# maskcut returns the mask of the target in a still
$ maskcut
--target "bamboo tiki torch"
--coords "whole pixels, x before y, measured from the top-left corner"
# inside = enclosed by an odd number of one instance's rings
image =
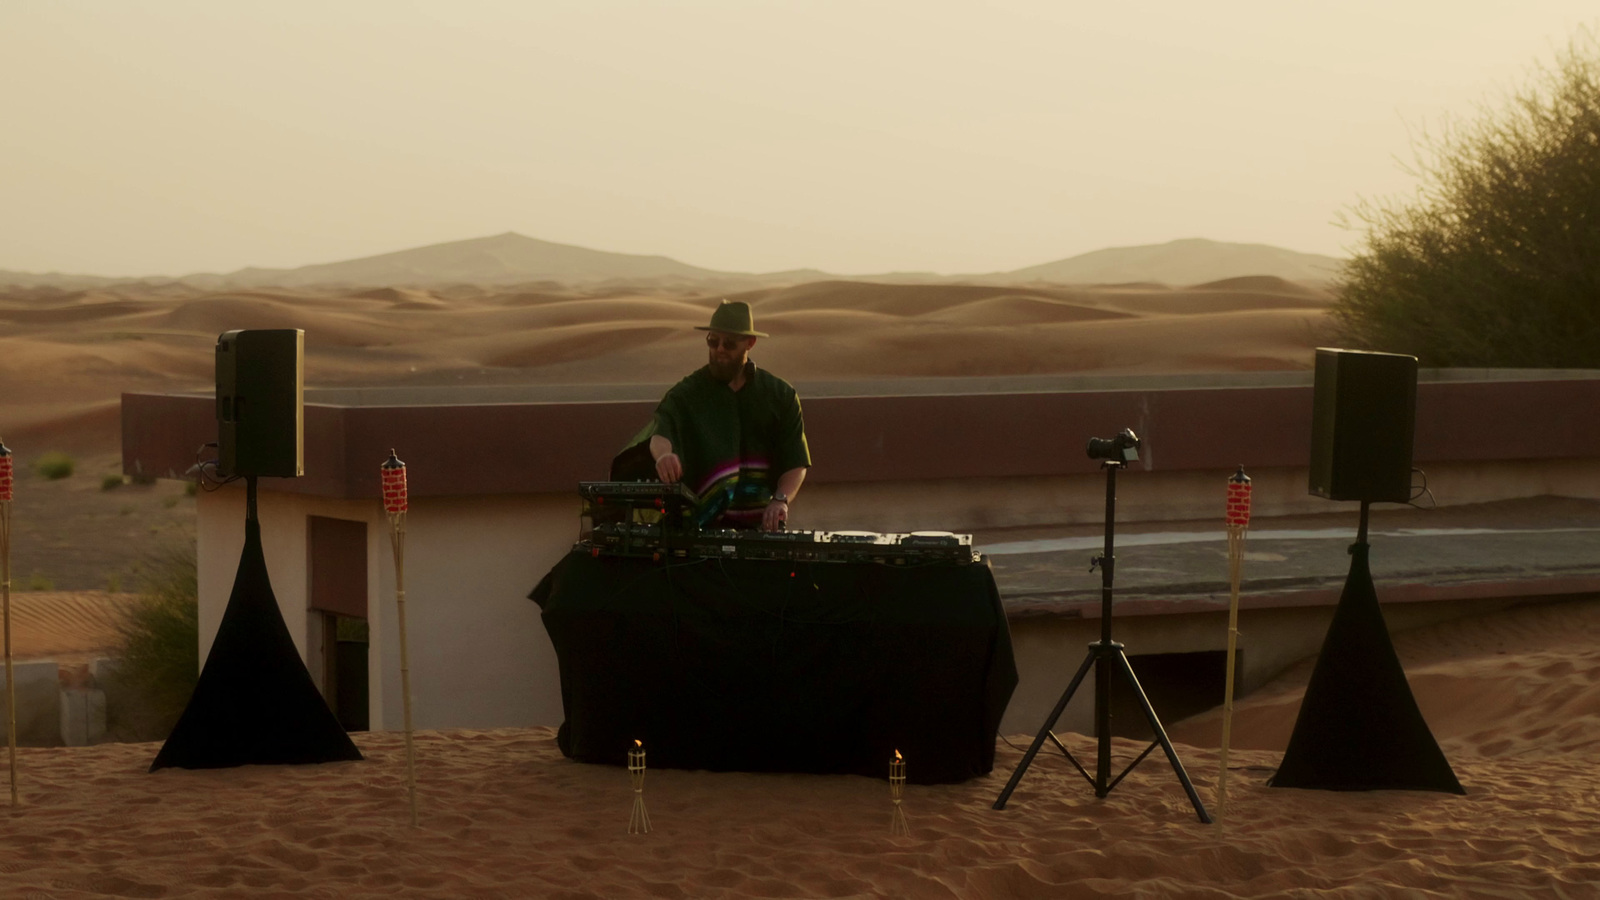
[[[627,834],[645,834],[650,832],[651,828],[649,817],[642,793],[646,771],[646,753],[643,749],[641,741],[636,739],[634,748],[628,750],[628,766],[634,797]]]
[[[408,509],[408,491],[405,465],[391,448],[391,455],[380,466],[381,480],[384,508],[391,527],[391,540],[394,557],[401,682],[403,701],[406,765],[406,778],[409,800],[411,826],[418,826],[411,696],[408,651],[404,578],[404,555],[405,520]]]
[[[906,777],[905,761],[897,748],[894,757],[890,762],[890,774],[889,778],[892,804],[891,825],[891,835],[909,835],[909,826],[901,805]]]
[[[3,608],[4,656],[4,669],[6,688],[7,729],[9,756],[10,805],[19,806],[17,763],[17,734],[11,632],[10,575],[10,513],[13,494],[13,457],[10,450],[0,440],[0,604]]]
[[[1227,527],[1230,586],[1230,602],[1223,715],[1217,796],[1217,815],[1219,819],[1225,815],[1226,809],[1229,746],[1230,742],[1235,678],[1235,665],[1238,634],[1238,616],[1244,540],[1250,517],[1252,485],[1242,466],[1228,480],[1225,518]]]

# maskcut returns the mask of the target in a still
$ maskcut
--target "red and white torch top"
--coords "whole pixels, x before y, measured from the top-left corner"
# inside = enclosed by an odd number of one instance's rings
[[[0,503],[13,500],[13,457],[11,451],[0,441]]]
[[[1228,479],[1225,520],[1229,527],[1247,527],[1250,519],[1252,486],[1250,477],[1246,475],[1242,466]]]
[[[395,455],[395,451],[391,448],[391,455],[380,466],[382,492],[385,511],[390,515],[397,515],[406,513],[408,509],[408,491],[405,464]]]

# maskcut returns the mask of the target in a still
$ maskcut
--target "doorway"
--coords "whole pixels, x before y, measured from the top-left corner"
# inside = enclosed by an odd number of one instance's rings
[[[346,731],[364,731],[369,729],[369,687],[368,664],[370,634],[367,618],[367,526],[365,522],[309,515],[307,534],[308,560],[308,667],[330,708]]]

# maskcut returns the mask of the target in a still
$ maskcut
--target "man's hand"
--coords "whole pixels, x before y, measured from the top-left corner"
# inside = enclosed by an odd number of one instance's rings
[[[780,500],[773,500],[765,507],[762,527],[764,531],[781,531],[785,526],[789,509],[788,502]]]
[[[676,483],[682,476],[682,466],[681,461],[677,455],[669,452],[656,460],[656,471],[661,481],[667,483]]]

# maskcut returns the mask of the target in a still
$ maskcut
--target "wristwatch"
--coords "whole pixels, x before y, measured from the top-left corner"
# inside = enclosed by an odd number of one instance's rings
[[[788,498],[783,492],[773,493],[772,502],[782,502],[786,504],[789,502]]]

